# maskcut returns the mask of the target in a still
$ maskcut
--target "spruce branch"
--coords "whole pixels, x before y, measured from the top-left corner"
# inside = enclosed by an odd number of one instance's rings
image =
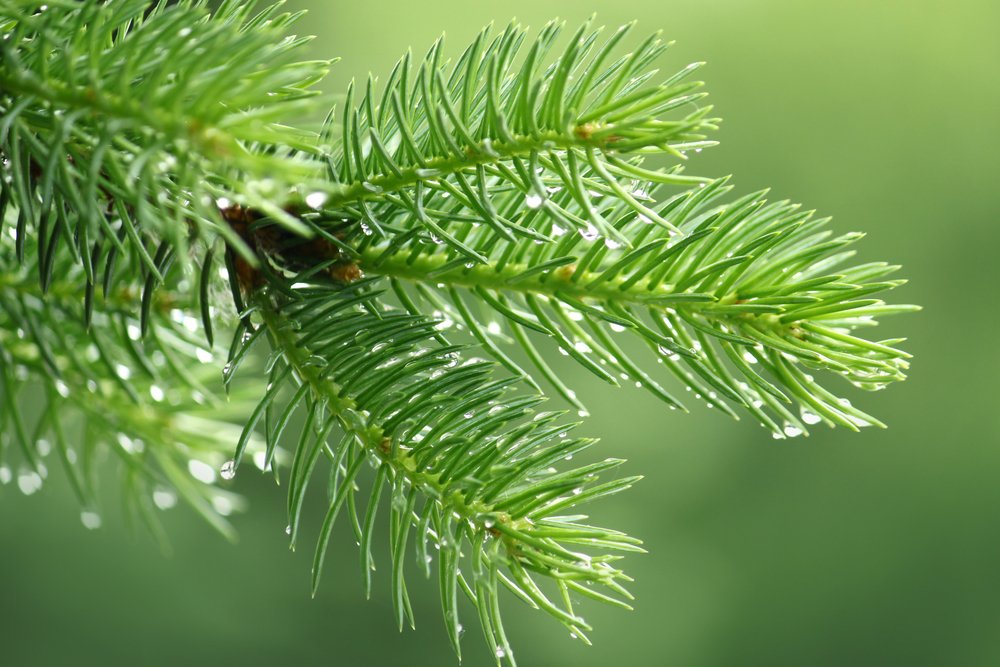
[[[746,410],[778,437],[797,436],[819,422],[855,429],[881,423],[823,384],[832,374],[871,391],[904,378],[909,356],[893,341],[862,336],[880,317],[914,309],[882,302],[896,265],[851,262],[859,234],[834,235],[825,219],[761,192],[734,197],[730,181],[686,174],[682,165],[718,124],[692,75],[700,62],[663,77],[655,67],[668,46],[655,35],[624,54],[627,26],[607,36],[587,24],[562,41],[560,24],[547,24],[534,38],[514,23],[496,35],[485,29],[452,64],[439,40],[419,62],[405,55],[382,85],[370,77],[312,133],[305,118],[321,103],[313,89],[329,62],[295,62],[294,53],[307,39],[284,36],[296,16],[232,1],[211,12],[202,2],[0,2],[0,396],[0,484],[13,477],[8,461],[21,460],[17,481],[25,493],[38,489],[52,444],[84,506],[84,524],[95,526],[101,456],[115,456],[124,472],[127,503],[160,535],[154,512],[178,493],[226,535],[225,515],[241,503],[226,487],[248,456],[288,484],[289,543],[301,544],[307,490],[321,478],[328,503],[312,560],[315,595],[336,520],[343,513],[360,546],[362,583],[370,595],[379,509],[388,515],[390,583],[397,624],[414,623],[406,585],[407,549],[428,577],[435,558],[448,639],[459,653],[459,596],[472,602],[496,661],[514,659],[500,613],[503,588],[584,638],[590,629],[576,605],[584,597],[629,609],[620,555],[642,550],[638,539],[590,523],[579,507],[632,486],[619,458],[567,463],[594,445],[561,410],[541,411],[549,385],[583,417],[587,409],[545,359],[552,345],[609,384],[636,383],[676,409],[685,405],[660,375],[671,375],[699,399],[734,417]]]

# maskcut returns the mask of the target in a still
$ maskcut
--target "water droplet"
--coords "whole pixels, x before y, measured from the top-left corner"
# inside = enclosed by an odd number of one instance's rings
[[[551,230],[551,234],[556,237],[560,237],[566,234],[566,229],[556,224],[553,224]]]
[[[758,359],[753,354],[748,351],[744,351],[742,356],[745,361],[750,364],[754,364],[758,363]]]
[[[574,349],[578,352],[583,354],[587,354],[592,352],[592,350],[588,344],[582,341],[576,341],[574,344]]]
[[[613,250],[617,249],[621,247],[621,243],[618,242],[607,237],[604,242],[607,248]]]
[[[0,467],[0,484],[4,485],[9,484],[13,477],[11,469],[8,466],[4,465]]]
[[[184,27],[178,32],[178,36],[182,38],[184,38],[190,35],[192,31],[193,30],[189,27]]]
[[[41,476],[36,471],[26,470],[19,472],[17,481],[18,487],[24,495],[31,495],[36,492],[42,487],[43,481]]]
[[[609,323],[609,328],[616,333],[620,333],[625,331],[626,327],[617,324],[612,322],[613,323]]]
[[[501,327],[499,323],[495,321],[491,321],[487,326],[487,332],[493,335],[499,335],[501,332]]]
[[[236,474],[235,460],[230,459],[223,463],[219,472],[220,476],[225,480],[232,480]]]
[[[817,414],[810,411],[804,408],[801,408],[800,412],[802,420],[807,424],[812,425],[819,423],[821,421],[821,417]]]
[[[499,659],[506,657],[507,653],[504,647],[498,646],[495,651],[495,656]]]
[[[471,411],[471,410],[464,413],[464,418],[467,419],[471,419],[474,415],[474,411]]]
[[[581,410],[583,409],[577,411],[577,413],[579,417],[584,418],[589,417],[590,413],[586,410]]]
[[[126,380],[130,379],[132,373],[130,368],[122,364],[117,364],[115,368],[117,374],[122,380]]]
[[[216,472],[214,468],[206,463],[193,459],[188,461],[188,469],[190,474],[197,480],[206,484],[213,484],[216,480]]]
[[[153,400],[159,402],[164,400],[165,396],[164,390],[155,384],[150,386],[149,392]]]
[[[362,233],[367,236],[370,236],[374,233],[370,226],[363,221],[361,221],[360,226]]]
[[[80,515],[81,521],[84,527],[89,530],[95,530],[101,527],[102,524],[102,520],[100,515],[93,511],[87,510],[83,510]]]
[[[286,531],[284,531],[286,535],[291,535],[292,530],[290,525],[286,525],[285,530]]]
[[[166,510],[174,507],[177,503],[177,495],[173,490],[165,487],[159,487],[153,490],[152,498],[155,505],[161,510]]]
[[[38,453],[42,458],[48,456],[51,451],[51,444],[48,440],[44,439],[39,439],[36,443],[36,449]]]
[[[225,197],[221,197],[216,200],[216,206],[220,209],[225,209],[229,208],[232,204],[231,200]]]
[[[220,516],[229,516],[234,511],[235,507],[231,499],[222,495],[215,495],[211,500],[213,508]]]
[[[209,351],[202,348],[196,348],[196,356],[199,361],[203,363],[209,363],[213,361],[213,354]]]
[[[531,193],[525,196],[525,205],[530,209],[536,209],[542,206],[543,201],[543,197],[535,193]]]
[[[305,201],[308,206],[313,209],[317,209],[321,208],[328,198],[328,196],[325,192],[317,191],[311,193],[305,197]]]
[[[783,427],[784,434],[788,437],[796,437],[802,434],[803,432],[802,428],[790,422],[786,422]]]
[[[253,457],[253,461],[255,466],[260,470],[266,472],[270,470],[270,466],[267,461],[267,455],[265,451],[262,450],[254,452]]]
[[[578,230],[582,238],[587,241],[594,241],[598,237],[599,233],[597,228],[592,224],[588,223],[587,227],[584,229]]]

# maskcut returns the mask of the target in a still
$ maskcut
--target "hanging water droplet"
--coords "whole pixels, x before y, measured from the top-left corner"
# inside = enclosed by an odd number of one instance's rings
[[[579,417],[584,418],[589,417],[590,413],[586,410],[581,410],[583,409],[577,411],[577,413]]]
[[[374,233],[370,226],[363,221],[359,223],[362,233],[366,236],[370,236]]]
[[[574,349],[578,352],[583,354],[587,354],[592,352],[592,350],[588,344],[582,341],[576,341],[574,344]]]
[[[9,484],[13,477],[11,469],[8,466],[4,465],[0,467],[0,484],[6,485]]]
[[[620,333],[625,331],[626,327],[617,324],[612,322],[613,323],[609,323],[609,328],[616,333]]]
[[[217,495],[212,497],[211,502],[214,510],[221,516],[229,516],[234,511],[235,507],[231,499],[222,495]]]
[[[115,368],[117,374],[122,380],[126,380],[130,379],[132,373],[130,368],[122,364],[117,364]]]
[[[551,230],[551,234],[556,237],[560,237],[566,234],[566,229],[562,227],[557,224],[553,224]]]
[[[758,359],[753,354],[748,351],[744,351],[742,356],[745,361],[750,364],[754,364],[758,363]]]
[[[165,396],[164,390],[155,384],[150,386],[149,392],[151,397],[154,401],[159,402],[164,400]]]
[[[592,224],[588,223],[587,227],[584,229],[578,230],[582,238],[587,241],[593,241],[598,237],[599,233],[597,228]]]
[[[193,459],[188,461],[188,468],[190,475],[197,480],[206,484],[213,484],[216,480],[216,470],[211,466],[204,462]]]
[[[83,510],[80,515],[81,521],[84,527],[89,530],[95,530],[101,527],[102,524],[102,520],[100,515],[93,511],[87,510]]]
[[[47,439],[41,438],[36,443],[36,450],[41,457],[47,457],[51,451],[51,444]]]
[[[174,507],[177,503],[177,495],[173,490],[165,487],[159,487],[153,490],[152,498],[155,505],[161,510],[166,510]]]
[[[786,422],[783,427],[784,434],[788,437],[796,437],[802,434],[803,432],[802,428],[790,422]]]
[[[321,208],[328,198],[328,196],[325,192],[317,191],[311,193],[305,197],[305,201],[308,206],[313,209],[317,209]]]
[[[499,659],[503,659],[507,654],[507,653],[504,647],[500,646],[498,646],[495,652],[495,656]]]
[[[286,525],[285,529],[284,531],[286,535],[291,535],[292,530],[290,525]]]
[[[536,209],[542,206],[543,201],[543,197],[536,193],[531,193],[525,196],[525,205],[530,209]]]
[[[499,323],[495,321],[488,323],[486,331],[492,335],[499,335],[501,332],[501,327]]]
[[[621,247],[621,243],[618,242],[610,238],[606,238],[604,242],[607,248],[613,250],[617,249]]]
[[[474,415],[474,411],[471,411],[471,410],[464,413],[464,418],[467,419],[471,419]]]
[[[801,419],[807,424],[812,425],[816,424],[820,422],[822,418],[817,414],[810,411],[805,408],[801,408],[800,411]]]
[[[18,487],[24,495],[31,495],[39,490],[43,483],[41,475],[34,471],[25,469],[19,472],[17,481]]]
[[[235,460],[230,459],[223,463],[219,472],[220,476],[225,480],[232,480],[236,474]]]

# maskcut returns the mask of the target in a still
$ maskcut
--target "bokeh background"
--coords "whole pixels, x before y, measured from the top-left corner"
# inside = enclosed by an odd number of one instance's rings
[[[896,299],[924,304],[924,312],[885,322],[883,336],[906,335],[915,358],[910,381],[878,394],[852,398],[890,424],[887,431],[818,431],[811,438],[777,441],[745,420],[736,424],[702,407],[680,416],[636,390],[609,391],[569,365],[564,371],[594,412],[587,431],[603,438],[599,454],[627,457],[629,474],[646,474],[645,482],[600,509],[600,519],[645,538],[650,554],[629,561],[639,599],[634,613],[588,606],[596,646],[585,648],[549,619],[510,600],[507,616],[519,661],[524,666],[629,664],[692,667],[990,666],[1000,664],[1000,414],[997,297],[1000,196],[1000,3],[984,0],[847,0],[831,3],[776,0],[504,2],[384,0],[370,3],[288,2],[294,8],[313,6],[298,30],[317,34],[312,55],[342,57],[324,88],[333,92],[370,70],[384,75],[407,45],[420,53],[444,30],[454,55],[486,22],[506,23],[512,16],[534,27],[557,15],[576,25],[594,11],[609,26],[639,18],[637,37],[659,29],[678,43],[663,63],[670,70],[695,60],[710,61],[702,73],[722,117],[721,146],[697,156],[697,173],[733,174],[742,193],[763,187],[834,216],[837,230],[867,230],[861,258],[902,263],[911,282]],[[166,515],[174,551],[166,557],[141,530],[129,531],[112,499],[101,531],[85,531],[67,485],[54,482],[29,499],[9,487],[0,493],[0,665],[452,665],[433,582],[410,580],[419,630],[396,633],[383,572],[372,601],[363,601],[353,540],[341,530],[318,598],[308,598],[309,553],[285,548],[282,490],[247,472],[234,485],[249,496],[252,511],[236,519],[242,542],[224,543],[191,513],[177,508]],[[469,612],[464,665],[492,664]]]

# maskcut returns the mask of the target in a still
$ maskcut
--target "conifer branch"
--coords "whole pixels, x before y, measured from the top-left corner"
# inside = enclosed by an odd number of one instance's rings
[[[533,38],[514,23],[495,36],[485,29],[453,64],[438,40],[420,62],[405,55],[384,83],[355,88],[315,134],[301,121],[322,102],[313,89],[329,62],[295,62],[293,56],[306,39],[284,35],[297,16],[230,0],[213,12],[202,2],[0,2],[0,433],[0,484],[13,480],[8,461],[19,461],[18,485],[35,492],[45,473],[44,455],[54,448],[84,506],[83,523],[95,527],[101,452],[121,461],[129,504],[160,535],[155,513],[178,494],[227,535],[225,516],[240,503],[225,487],[249,455],[260,468],[287,477],[290,543],[300,544],[306,490],[321,475],[328,503],[313,558],[314,595],[336,519],[343,513],[360,546],[363,590],[371,591],[377,514],[387,498],[391,590],[397,624],[414,623],[405,579],[406,550],[415,547],[418,567],[429,576],[435,553],[448,639],[459,653],[459,592],[473,604],[497,662],[514,659],[501,617],[501,587],[584,638],[590,628],[575,605],[582,596],[629,609],[620,554],[642,551],[639,541],[613,529],[590,525],[579,506],[630,487],[639,477],[619,476],[620,458],[567,464],[595,441],[573,436],[563,410],[539,411],[548,384],[583,417],[587,409],[548,363],[542,345],[552,344],[610,385],[635,382],[675,409],[685,406],[658,374],[657,363],[698,398],[735,417],[744,409],[780,438],[803,434],[816,422],[856,429],[881,423],[812,376],[822,371],[872,391],[905,377],[909,357],[894,340],[871,340],[861,334],[884,316],[914,309],[882,302],[896,265],[850,262],[859,234],[833,235],[826,220],[760,192],[733,198],[728,181],[683,173],[688,154],[715,144],[707,136],[718,124],[692,75],[700,62],[663,77],[654,66],[667,48],[655,35],[623,54],[628,26],[606,37],[587,23],[560,45],[560,24],[548,24]],[[232,333],[220,388],[212,364],[226,358],[219,340]],[[20,409],[41,394],[39,416]]]

